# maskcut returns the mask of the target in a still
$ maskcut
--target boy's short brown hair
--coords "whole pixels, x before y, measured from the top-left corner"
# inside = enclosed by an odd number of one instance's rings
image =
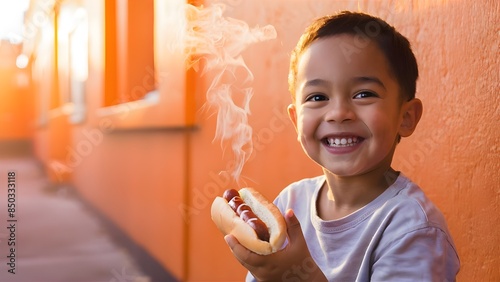
[[[401,92],[401,96],[408,101],[415,97],[416,87],[416,81],[418,77],[418,68],[416,60],[408,40],[391,26],[381,19],[367,14],[355,12],[343,11],[337,14],[325,16],[317,19],[307,28],[299,40],[291,56],[290,67],[288,79],[290,92],[295,102],[296,78],[299,59],[305,49],[315,41],[320,38],[343,34],[349,34],[355,36],[359,36],[359,46],[350,46],[351,50],[346,50],[354,54],[369,40],[375,42],[387,59],[391,71],[399,85]]]

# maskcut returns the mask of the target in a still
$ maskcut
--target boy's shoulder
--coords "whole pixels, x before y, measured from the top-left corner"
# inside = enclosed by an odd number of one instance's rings
[[[400,229],[405,227],[411,228],[436,227],[448,233],[446,221],[442,213],[436,205],[429,199],[425,193],[419,186],[401,173],[396,181],[389,189],[393,189],[392,193],[380,207],[380,212],[392,220],[390,225]]]
[[[454,250],[456,255],[456,249],[445,218],[443,214],[435,204],[428,198],[423,190],[415,183],[403,175],[400,176],[394,185],[390,187],[394,190],[392,194],[373,214],[370,221],[375,225],[383,226],[383,235],[380,240],[379,245],[384,249],[397,242],[420,239],[418,240],[437,240],[441,238],[446,241]]]

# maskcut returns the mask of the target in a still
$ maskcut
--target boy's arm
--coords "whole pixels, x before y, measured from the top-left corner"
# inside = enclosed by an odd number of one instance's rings
[[[307,247],[299,222],[292,210],[288,210],[285,214],[285,220],[287,224],[288,239],[288,243],[286,247],[278,252],[264,256],[256,254],[243,247],[231,234],[224,237],[232,251],[234,256],[239,260],[242,265],[250,271],[257,281],[285,281],[294,279],[289,281],[328,281],[312,258]]]
[[[407,233],[402,237],[385,247],[381,247],[375,256],[375,260],[372,266],[372,270],[371,281],[455,281],[459,268],[459,260],[455,250],[448,240],[447,234],[438,228],[429,226]]]

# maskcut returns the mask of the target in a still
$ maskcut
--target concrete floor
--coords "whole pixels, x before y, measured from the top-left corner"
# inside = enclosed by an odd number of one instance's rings
[[[69,282],[77,281],[88,282],[126,282],[153,281],[149,277],[143,274],[126,249],[117,244],[99,219],[78,198],[69,188],[55,187],[49,183],[37,162],[28,156],[0,156],[0,281],[5,282],[15,281],[26,282],[56,282],[60,281]],[[13,222],[8,222],[7,175],[9,171],[16,171],[16,192],[15,229],[9,230],[9,226]],[[9,273],[10,249],[9,242],[11,238],[15,239],[15,274]]]

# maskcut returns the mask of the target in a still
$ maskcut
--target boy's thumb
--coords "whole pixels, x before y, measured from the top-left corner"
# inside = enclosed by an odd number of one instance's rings
[[[301,238],[302,234],[300,223],[294,213],[292,209],[288,209],[285,213],[285,219],[287,226],[287,231],[289,239],[292,243],[296,238]]]

